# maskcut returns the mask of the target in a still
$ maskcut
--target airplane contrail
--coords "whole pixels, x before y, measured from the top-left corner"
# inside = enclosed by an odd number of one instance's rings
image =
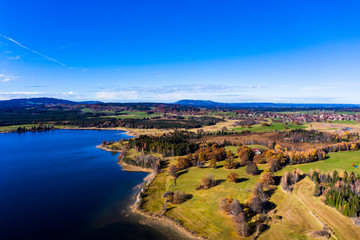
[[[10,41],[27,50],[32,52],[45,58],[56,63],[61,65],[65,67],[69,67],[68,66],[58,61],[57,60],[47,56],[41,53],[31,49],[25,46],[13,39],[8,37],[1,34],[0,35],[0,36]]]

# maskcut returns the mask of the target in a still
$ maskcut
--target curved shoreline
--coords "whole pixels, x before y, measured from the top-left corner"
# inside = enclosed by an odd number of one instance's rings
[[[204,240],[208,239],[202,236],[201,236],[196,233],[191,231],[180,224],[173,219],[164,215],[160,215],[149,212],[145,212],[141,207],[141,203],[143,200],[142,195],[152,183],[156,176],[155,172],[150,173],[146,178],[144,178],[145,183],[137,195],[136,198],[135,202],[130,206],[130,210],[134,213],[141,215],[145,217],[150,220],[155,221],[155,220],[160,224],[165,227],[167,227],[171,224],[171,228],[181,234],[185,235],[188,239],[200,240]]]
[[[173,219],[164,215],[157,215],[150,212],[146,212],[141,209],[141,203],[143,200],[142,196],[154,180],[157,175],[153,169],[139,167],[125,163],[122,161],[117,161],[121,166],[123,171],[134,172],[145,172],[149,173],[144,179],[143,185],[139,192],[135,198],[135,202],[128,207],[132,213],[140,215],[151,221],[157,221],[157,225],[158,224],[167,228],[170,224],[172,229],[180,234],[185,235],[189,239],[200,240],[204,240],[208,239],[202,236],[201,236],[194,232],[192,232],[188,229],[181,225]],[[121,152],[121,150],[112,150],[104,147],[98,144],[97,148],[107,151],[112,152]],[[161,232],[160,230],[155,227],[154,228]],[[147,225],[152,225],[151,223]]]

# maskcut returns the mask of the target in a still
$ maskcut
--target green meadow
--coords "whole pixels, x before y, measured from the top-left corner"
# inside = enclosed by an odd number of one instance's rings
[[[217,169],[206,167],[200,168],[192,167],[186,170],[180,171],[175,183],[173,178],[165,171],[156,176],[155,180],[145,194],[143,207],[146,211],[157,212],[161,210],[165,200],[161,196],[166,191],[175,191],[179,190],[191,195],[191,199],[179,205],[168,204],[166,215],[177,220],[187,228],[211,239],[239,239],[235,234],[231,217],[227,216],[220,212],[218,203],[222,197],[230,197],[238,199],[243,204],[251,195],[251,191],[258,181],[259,175],[253,176],[246,174],[244,166],[237,169],[225,169],[222,161],[217,163]],[[283,221],[283,223],[271,225],[269,231],[264,233],[259,239],[267,239],[270,235],[268,234],[282,230],[277,239],[308,239],[307,232],[311,230],[320,230],[321,227],[311,214],[306,206],[304,206],[297,196],[290,195],[286,194],[278,187],[270,200],[278,206],[277,209],[282,214],[287,214],[292,217]],[[297,168],[307,173],[312,169],[318,169],[325,172],[329,170],[334,170],[360,173],[360,168],[356,168],[352,167],[352,163],[360,165],[360,152],[341,152],[337,153],[331,153],[326,160],[305,164],[289,166],[274,174],[281,177],[285,171],[290,171]],[[220,184],[208,190],[195,190],[196,187],[207,174],[213,174],[217,180],[220,180]],[[231,172],[235,172],[239,174],[239,183],[233,183],[226,181],[226,177]],[[173,165],[176,161],[176,157],[166,159]],[[258,165],[260,170],[267,169],[267,164]],[[237,147],[226,147],[227,150],[231,150],[235,152]],[[290,227],[290,231],[284,231]]]
[[[277,123],[273,122],[271,126],[263,126],[260,124],[254,125],[249,128],[245,127],[235,127],[231,129],[237,131],[235,132],[240,132],[246,130],[248,130],[252,132],[272,132],[277,130],[278,131],[283,131],[287,129],[289,130],[294,129],[303,129],[308,128],[304,125],[299,125],[288,123],[290,124],[286,125],[282,123]]]

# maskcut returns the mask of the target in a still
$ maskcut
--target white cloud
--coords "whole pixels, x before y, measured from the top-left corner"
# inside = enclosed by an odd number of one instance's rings
[[[9,82],[13,81],[18,78],[20,77],[18,77],[5,74],[0,74],[0,82]]]
[[[18,91],[13,91],[11,92],[0,92],[0,100],[7,100],[17,98],[25,98],[38,97],[44,93],[40,92],[36,92]]]
[[[251,86],[229,85],[193,84],[189,85],[174,85],[155,87],[127,87],[111,88],[97,92],[95,95],[96,100],[107,101],[148,101],[169,102],[173,102],[182,99],[195,99],[224,101],[224,94],[231,95],[235,97],[240,97],[244,98],[245,93],[253,92],[264,87],[262,86],[253,85]]]

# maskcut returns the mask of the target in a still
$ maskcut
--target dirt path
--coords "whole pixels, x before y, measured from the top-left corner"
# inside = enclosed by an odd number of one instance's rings
[[[337,239],[352,240],[360,239],[360,228],[355,226],[352,221],[348,218],[342,215],[336,210],[326,205],[320,201],[320,199],[313,196],[313,192],[314,186],[312,182],[307,178],[296,184],[292,194],[293,194],[304,204],[305,208],[309,210],[313,214],[323,223],[327,225],[333,232]]]

